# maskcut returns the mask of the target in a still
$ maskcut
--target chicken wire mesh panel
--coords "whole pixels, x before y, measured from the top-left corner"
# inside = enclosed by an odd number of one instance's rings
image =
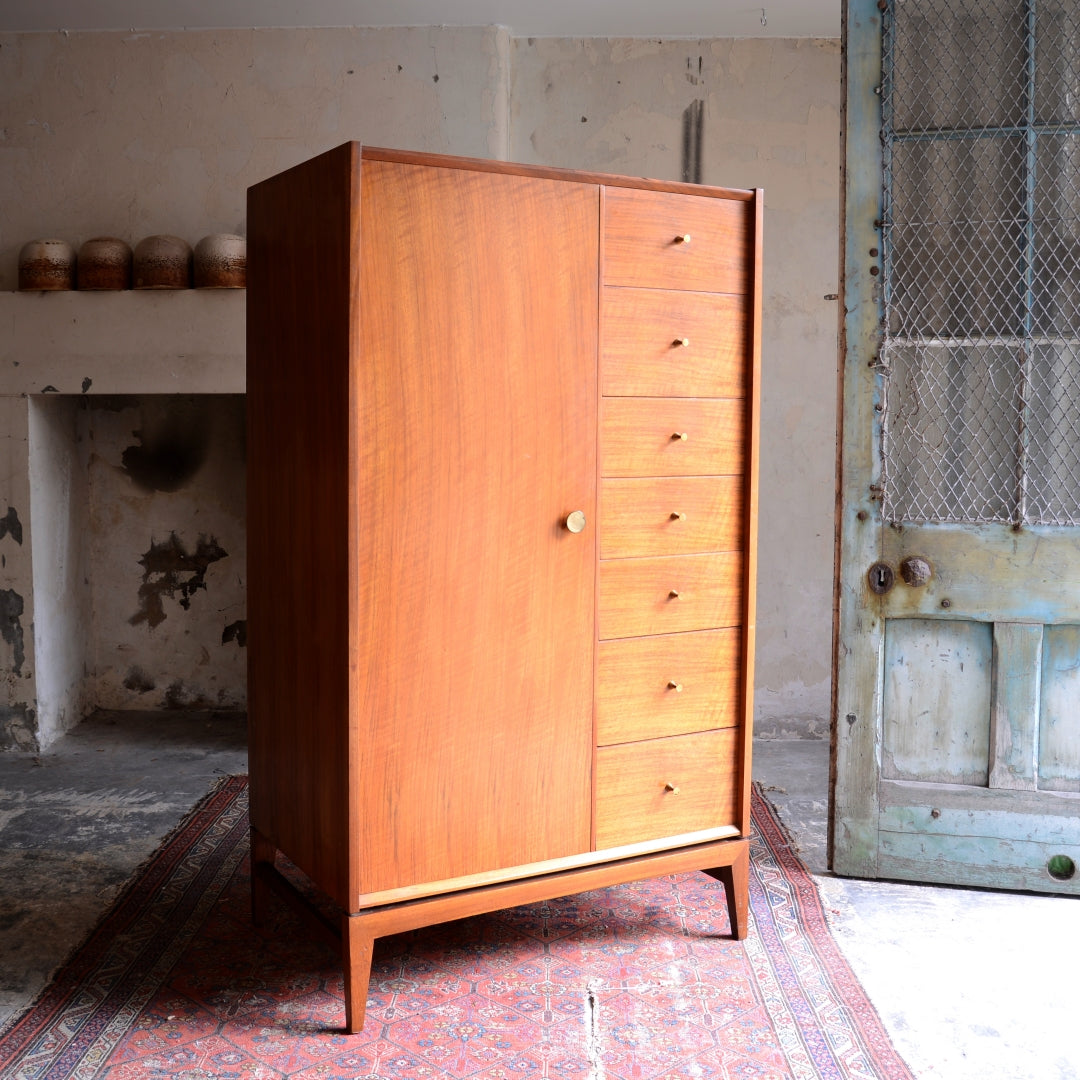
[[[882,228],[884,324],[880,366],[885,383],[882,434],[882,503],[886,520],[916,522],[1080,524],[1080,240],[1080,0],[889,0],[884,21],[882,99],[884,180]]]

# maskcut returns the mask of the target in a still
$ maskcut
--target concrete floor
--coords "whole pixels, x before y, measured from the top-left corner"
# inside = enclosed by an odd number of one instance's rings
[[[825,866],[828,747],[817,740],[757,741],[754,772],[779,809],[819,887],[839,943],[881,1015],[897,1047],[920,1080],[1069,1080],[1080,1077],[1080,1050],[1075,1029],[1080,965],[1080,907],[1078,900],[838,879]],[[43,754],[0,753],[0,1026],[27,1006],[158,842],[220,776],[246,771],[245,734],[241,717],[204,714],[98,713]]]

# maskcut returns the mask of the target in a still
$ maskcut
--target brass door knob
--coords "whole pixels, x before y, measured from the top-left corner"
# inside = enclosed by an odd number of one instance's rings
[[[673,690],[677,693],[681,693],[683,688],[681,684],[673,680],[668,682],[668,688]]]
[[[691,234],[678,234],[674,239],[675,244],[689,244],[691,241]]]
[[[671,436],[672,440],[687,441],[688,437],[688,433],[684,432],[674,432]]]
[[[683,337],[674,339],[673,346],[678,347],[689,347],[690,343],[689,338]]]
[[[675,599],[680,597],[681,593],[677,590],[673,589],[669,591],[669,598]]]
[[[679,786],[668,782],[665,786],[664,790],[674,795],[680,795],[680,790]]]
[[[672,520],[685,521],[686,519],[686,515],[684,512],[674,511],[669,515]]]
[[[566,518],[565,525],[568,531],[576,534],[582,532],[586,525],[586,517],[583,511],[578,510],[570,513]]]

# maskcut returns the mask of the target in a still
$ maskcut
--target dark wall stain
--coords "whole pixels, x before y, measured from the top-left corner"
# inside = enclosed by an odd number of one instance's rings
[[[682,118],[682,171],[681,178],[684,182],[701,184],[702,180],[704,110],[704,99],[696,99],[684,110]]]
[[[172,682],[167,688],[164,697],[165,708],[176,709],[208,708],[213,707],[213,702],[199,691],[185,687],[182,681],[178,679]]]
[[[193,554],[187,552],[174,531],[166,542],[152,543],[150,549],[138,562],[144,567],[143,581],[138,590],[139,610],[128,622],[133,626],[146,621],[152,629],[166,618],[162,602],[164,597],[176,599],[185,610],[189,610],[191,597],[197,590],[206,588],[205,575],[209,565],[229,555],[214,539],[200,535],[196,550]]]
[[[156,685],[153,679],[138,666],[134,666],[129,671],[123,682],[124,687],[142,694],[154,690]]]
[[[224,627],[222,638],[222,645],[226,645],[229,641],[236,640],[239,647],[246,647],[246,620],[239,620]]]
[[[24,611],[24,601],[21,595],[12,590],[0,590],[0,636],[13,650],[13,672],[18,675],[22,675],[22,668],[25,658],[24,635],[20,620]]]
[[[22,526],[15,508],[9,506],[6,515],[0,519],[0,539],[7,535],[11,535],[20,546],[23,542],[23,531]]]
[[[89,377],[85,377],[82,381],[82,393],[85,394],[87,393],[92,385],[92,379]]]
[[[201,468],[206,458],[210,439],[209,424],[204,411],[181,398],[162,416],[144,419],[144,428],[133,432],[139,443],[125,449],[122,454],[122,467],[136,485],[145,491],[175,492],[184,486]]]
[[[13,750],[38,750],[36,731],[36,710],[24,702],[10,705],[0,706],[0,751]]]

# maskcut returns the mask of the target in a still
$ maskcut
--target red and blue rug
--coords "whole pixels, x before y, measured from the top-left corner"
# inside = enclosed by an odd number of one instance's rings
[[[0,1077],[22,1080],[393,1080],[681,1080],[687,1078],[778,1080],[910,1080],[912,1075],[892,1047],[880,1020],[829,933],[816,886],[793,852],[774,810],[754,792],[749,940],[730,941],[722,885],[700,872],[603,889],[426,929],[377,942],[365,1028],[353,1037],[339,1032],[344,1010],[339,958],[315,942],[284,906],[262,934],[252,930],[249,915],[245,778],[230,778],[204,800],[165,843],[36,1003],[0,1036]]]

